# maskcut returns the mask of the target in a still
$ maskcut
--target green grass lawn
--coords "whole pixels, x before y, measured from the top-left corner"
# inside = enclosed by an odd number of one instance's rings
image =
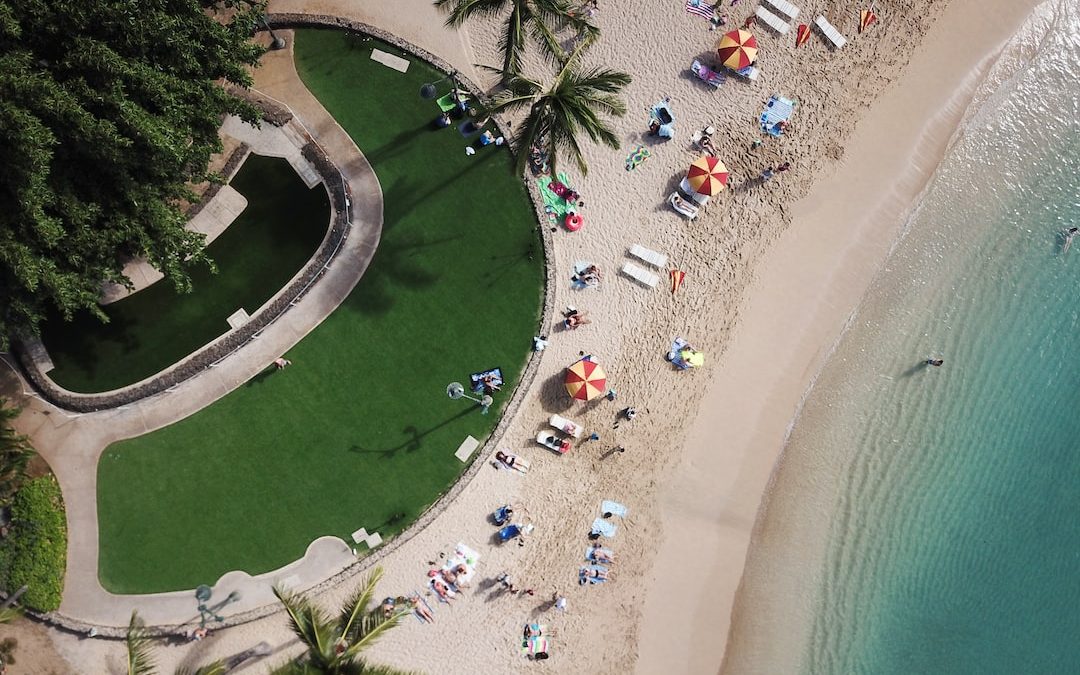
[[[262,574],[300,557],[313,539],[326,534],[346,538],[359,527],[389,535],[401,531],[455,481],[465,467],[452,454],[466,435],[485,438],[498,420],[497,410],[484,417],[471,402],[448,400],[444,388],[476,371],[501,365],[508,383],[495,402],[500,411],[524,366],[541,311],[543,276],[542,248],[525,188],[512,171],[509,150],[490,146],[467,158],[464,139],[456,129],[431,130],[436,104],[418,98],[420,85],[443,76],[415,59],[405,75],[369,59],[371,46],[400,54],[387,44],[359,41],[337,32],[302,30],[296,35],[296,63],[306,83],[363,149],[378,174],[385,200],[384,234],[370,268],[345,303],[288,354],[295,364],[281,372],[265,372],[210,407],[168,428],[108,447],[99,462],[100,578],[109,591],[127,593],[175,590],[212,582],[229,569]]]
[[[161,371],[228,331],[227,317],[241,307],[252,314],[283,287],[313,255],[329,227],[329,201],[324,187],[309,190],[285,160],[250,155],[230,184],[250,201],[247,209],[207,248],[219,271],[214,275],[206,265],[192,269],[193,292],[179,295],[172,284],[165,280],[103,308],[111,321],[106,325],[86,312],[67,324],[55,316],[43,327],[43,340],[56,368],[47,374],[58,384],[70,390],[84,393],[106,391],[132,384]]]

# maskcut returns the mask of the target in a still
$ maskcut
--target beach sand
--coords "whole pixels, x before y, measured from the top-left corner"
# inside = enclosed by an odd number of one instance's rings
[[[634,78],[626,93],[629,113],[614,124],[622,150],[586,146],[589,176],[563,165],[586,201],[583,230],[554,232],[555,304],[589,310],[593,323],[571,333],[540,327],[552,337],[536,381],[500,445],[532,461],[528,476],[485,468],[435,521],[387,557],[379,597],[423,589],[427,570],[461,541],[483,554],[474,587],[448,607],[430,599],[438,619],[431,626],[409,619],[375,646],[369,656],[388,665],[434,673],[516,672],[529,666],[517,648],[523,623],[537,618],[556,630],[550,663],[564,672],[712,672],[720,667],[730,610],[759,503],[799,400],[896,236],[904,214],[932,171],[965,101],[949,96],[1027,12],[1025,3],[905,1],[878,3],[880,22],[858,36],[856,7],[835,3],[827,16],[850,40],[841,51],[829,51],[818,36],[796,51],[793,34],[780,38],[759,30],[762,77],[754,84],[730,78],[717,91],[693,78],[688,69],[693,58],[708,58],[720,33],[708,31],[709,22],[683,11],[682,2],[604,1],[596,20],[604,34],[585,61],[626,71]],[[458,33],[431,26],[428,0],[404,0],[393,5],[319,1],[318,8],[386,27],[460,66],[498,62],[496,21],[477,21]],[[713,124],[720,156],[732,172],[731,188],[691,224],[669,209],[664,200],[699,155],[688,143],[691,132]],[[282,616],[278,615],[215,634],[197,645],[162,646],[157,655],[163,668],[232,655],[264,639],[277,647],[274,663],[297,650]],[[613,581],[585,588],[576,584],[589,530],[604,498],[630,507],[616,537],[605,542],[617,555]],[[688,276],[678,294],[643,287],[617,274],[634,242],[662,252]],[[589,352],[606,368],[618,400],[573,405],[561,388],[562,368]],[[123,645],[58,636],[53,640],[78,672],[97,673],[122,663]],[[601,435],[560,458],[535,444],[534,436],[557,411]],[[492,545],[487,514],[506,501],[523,505],[536,529],[524,547]],[[789,134],[752,151],[761,107],[774,91],[799,99]],[[648,105],[671,95],[679,136],[664,144],[645,137]],[[674,372],[662,355],[678,334],[706,352],[706,365],[696,371]],[[592,260],[606,272],[599,290],[571,291],[569,270],[577,260]],[[271,54],[255,83],[278,81],[287,52]],[[766,165],[790,160],[793,169],[762,186],[752,180]],[[493,580],[503,570],[535,596],[500,593]],[[638,143],[649,147],[653,156],[629,173],[623,160]],[[331,606],[354,590],[347,582],[317,599]],[[637,419],[613,429],[618,411],[630,404],[639,410]],[[556,588],[568,597],[568,612],[554,612],[548,602]],[[749,1],[727,10],[737,25],[755,9]],[[290,11],[303,2],[274,2],[273,11]],[[753,659],[731,666],[732,673],[753,671]],[[903,70],[916,51],[912,74]],[[534,53],[529,68],[542,70]]]

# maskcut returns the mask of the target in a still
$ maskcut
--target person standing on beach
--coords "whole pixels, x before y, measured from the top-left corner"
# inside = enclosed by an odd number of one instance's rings
[[[939,367],[943,365],[943,359],[939,358],[929,358],[925,360],[925,364],[930,366]]]
[[[273,361],[273,365],[279,370],[281,370],[293,363],[289,360],[283,357],[278,357]]]

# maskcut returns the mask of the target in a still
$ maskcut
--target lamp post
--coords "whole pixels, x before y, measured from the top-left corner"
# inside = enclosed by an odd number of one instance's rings
[[[489,395],[485,395],[481,398],[474,397],[465,393],[465,389],[461,383],[453,382],[447,386],[446,392],[449,398],[456,400],[463,398],[471,400],[479,404],[482,408],[482,414],[487,414],[488,410],[493,402],[493,398]]]
[[[286,40],[276,35],[270,26],[266,15],[265,14],[260,17],[262,22],[268,31],[272,39],[270,47],[273,50],[280,50],[286,47]]]
[[[454,78],[457,74],[458,71],[454,70],[446,76],[434,82],[424,84],[420,89],[420,97],[428,100],[436,98],[437,94],[437,85],[446,80],[449,79],[453,82],[453,87],[456,92],[457,88],[457,84]]]

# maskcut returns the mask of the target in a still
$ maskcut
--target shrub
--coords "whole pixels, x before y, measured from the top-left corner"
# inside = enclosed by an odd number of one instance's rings
[[[24,605],[40,611],[53,611],[59,607],[62,594],[66,561],[67,542],[65,513],[60,488],[54,476],[46,475],[26,482],[15,496],[11,504],[12,525],[7,537],[0,541],[0,584],[9,594],[24,585],[29,588],[21,600]]]

